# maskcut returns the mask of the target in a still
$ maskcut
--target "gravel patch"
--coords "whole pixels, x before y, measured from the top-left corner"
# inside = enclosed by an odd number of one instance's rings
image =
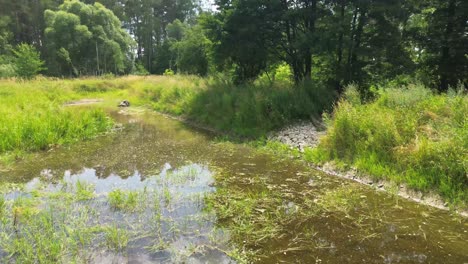
[[[278,141],[282,143],[298,149],[303,152],[306,147],[314,147],[318,145],[321,136],[325,135],[325,131],[318,127],[312,122],[303,121],[286,127],[274,133],[269,136],[269,140]]]

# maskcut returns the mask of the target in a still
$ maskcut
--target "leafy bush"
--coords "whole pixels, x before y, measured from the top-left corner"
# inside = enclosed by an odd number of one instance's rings
[[[9,63],[7,64],[0,64],[0,78],[10,78],[16,76],[15,66],[13,64]]]
[[[15,56],[14,62],[16,75],[21,78],[27,79],[31,79],[37,75],[40,72],[46,68],[43,67],[44,63],[40,58],[40,55],[34,46],[24,43],[17,46],[13,52]]]
[[[15,67],[13,63],[13,57],[8,55],[0,55],[0,78],[9,78],[14,77],[16,76]]]
[[[175,74],[173,70],[169,69],[166,69],[163,75],[166,76],[173,76]]]
[[[322,140],[317,150],[309,156],[319,161],[334,160],[351,164],[377,178],[383,178],[405,183],[416,189],[426,191],[430,189],[437,189],[443,196],[456,203],[468,203],[468,162],[468,97],[464,94],[456,93],[436,95],[421,85],[411,85],[402,89],[390,88],[380,90],[378,98],[369,104],[361,104],[356,97],[355,87],[351,87],[345,94],[344,99],[339,102],[329,123],[328,135]]]
[[[141,62],[139,62],[135,64],[135,68],[133,73],[134,75],[145,76],[150,74],[146,69]]]

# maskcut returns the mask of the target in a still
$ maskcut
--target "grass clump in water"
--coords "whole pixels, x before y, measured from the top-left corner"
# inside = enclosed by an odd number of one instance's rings
[[[369,103],[362,103],[354,87],[350,87],[335,109],[333,116],[328,122],[328,134],[323,139],[317,149],[308,154],[308,158],[320,162],[333,160],[354,166],[378,179],[392,180],[397,183],[405,183],[415,189],[423,191],[436,190],[444,197],[455,204],[464,205],[468,204],[468,177],[467,179],[468,140],[468,97],[462,93],[435,94],[421,85],[414,85],[401,89],[389,88],[380,90],[377,99]]]
[[[109,193],[108,197],[108,201],[111,207],[118,210],[127,211],[132,212],[136,210],[138,205],[139,199],[139,193],[135,191],[125,191],[118,189],[116,189]]]
[[[112,226],[105,228],[105,238],[106,246],[111,250],[113,250],[117,252],[120,252],[127,248],[128,243],[129,241],[129,237],[128,232],[126,229],[122,229],[115,226]]]
[[[76,187],[76,199],[80,201],[87,200],[94,198],[94,187],[92,184],[88,184],[84,182],[78,181],[77,180]]]
[[[338,188],[334,190],[326,192],[325,194],[320,197],[318,203],[323,209],[327,211],[340,212],[344,213],[348,215],[353,211],[363,207],[364,202],[363,198],[366,198],[360,196],[359,192],[355,189],[346,185],[345,187]]]

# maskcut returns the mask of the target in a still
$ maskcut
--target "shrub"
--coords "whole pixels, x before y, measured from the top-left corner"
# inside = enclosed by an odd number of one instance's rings
[[[133,73],[134,75],[145,76],[150,74],[146,69],[141,62],[139,62],[135,64],[135,68]]]
[[[40,72],[46,68],[43,67],[44,63],[40,58],[40,55],[34,46],[23,43],[17,46],[13,52],[15,56],[14,62],[16,75],[21,78],[27,79],[31,79],[37,75]]]
[[[171,69],[166,69],[164,73],[162,74],[165,76],[174,76],[175,74],[173,70]]]
[[[15,68],[13,64],[0,64],[0,78],[10,78],[15,76],[16,74]]]
[[[1,56],[0,54],[0,78],[8,78],[15,77],[16,73],[15,71],[15,67],[12,61],[13,61],[13,58],[10,56],[5,55]]]

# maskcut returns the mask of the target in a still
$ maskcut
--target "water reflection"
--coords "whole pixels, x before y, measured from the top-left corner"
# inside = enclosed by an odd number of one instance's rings
[[[9,183],[26,183],[24,189],[6,193],[8,218],[0,224],[0,230],[9,240],[0,240],[0,245],[11,251],[7,243],[20,242],[17,238],[12,214],[14,205],[21,209],[27,208],[23,199],[32,199],[34,211],[50,212],[57,228],[57,240],[62,239],[67,251],[61,260],[66,263],[78,258],[87,263],[225,263],[233,262],[225,253],[234,250],[252,250],[258,263],[364,263],[459,263],[468,262],[467,242],[468,238],[466,219],[454,217],[447,213],[393,197],[353,183],[322,174],[288,158],[277,158],[241,145],[215,143],[210,136],[187,128],[182,124],[157,115],[131,117],[116,115],[116,120],[126,124],[124,130],[89,141],[37,155],[31,159],[19,162],[11,172],[0,172],[0,180]],[[245,202],[249,207],[252,218],[241,218],[244,222],[234,222],[239,218],[221,219],[228,209]],[[225,194],[226,209],[206,209],[205,198],[208,194]],[[115,250],[111,234],[128,240],[128,246],[123,250]],[[271,235],[260,234],[259,230],[239,229],[232,231],[237,227],[264,227],[271,224]],[[86,233],[84,246],[76,248],[68,240]],[[44,228],[38,229],[20,222],[25,232],[41,234]],[[120,209],[111,203],[111,195],[124,200]],[[222,174],[224,180],[215,182],[214,177]],[[8,252],[0,251],[0,255],[9,256]],[[33,223],[41,214],[34,214]],[[27,242],[33,244],[35,236]]]

